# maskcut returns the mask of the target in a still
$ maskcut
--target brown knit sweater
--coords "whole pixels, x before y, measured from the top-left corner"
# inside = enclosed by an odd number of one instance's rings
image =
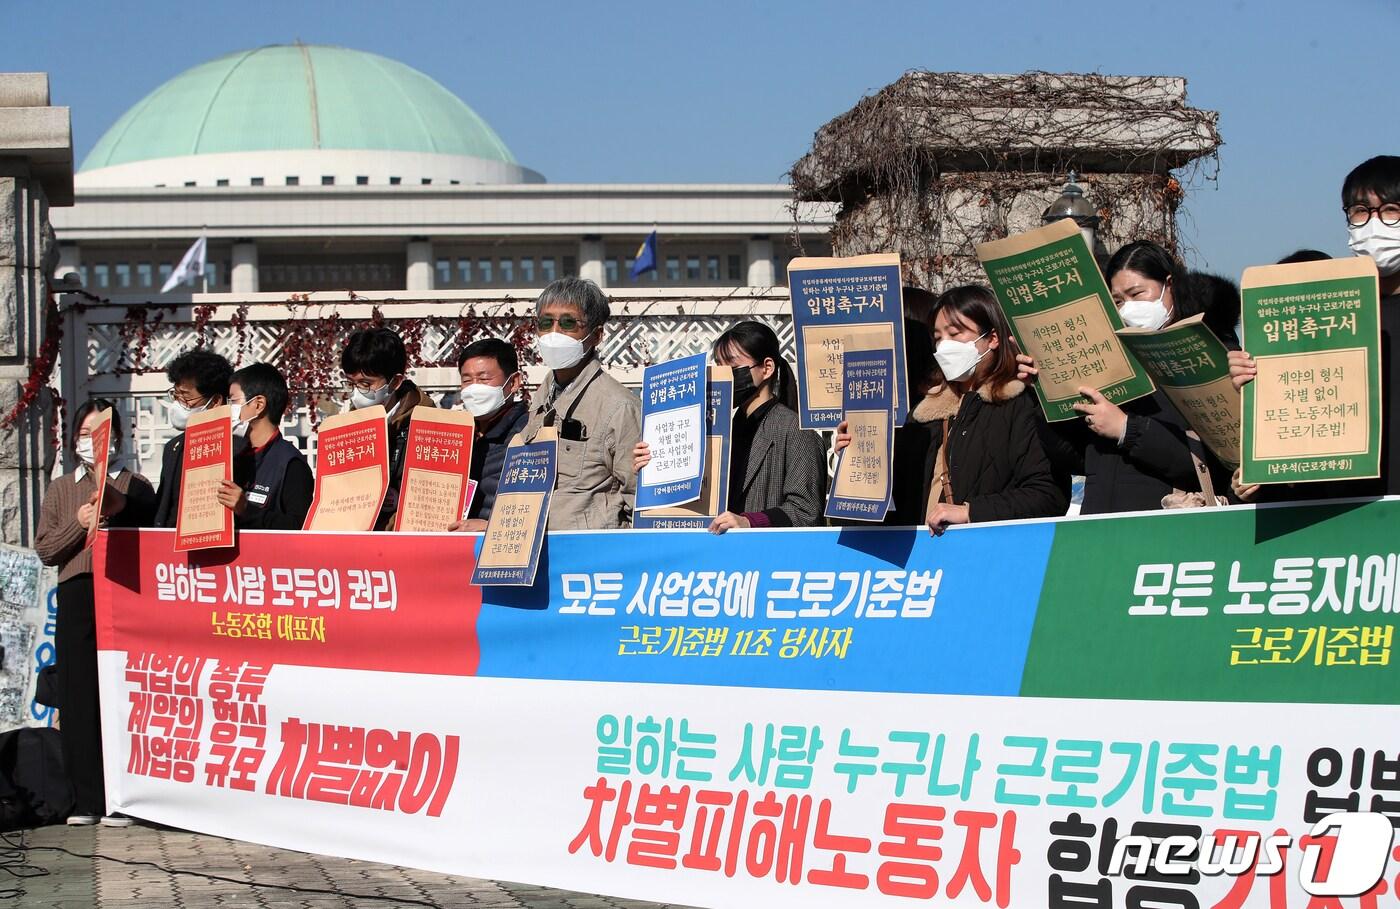
[[[92,572],[92,550],[85,548],[86,530],[77,522],[77,510],[88,501],[97,489],[92,471],[86,471],[81,481],[75,479],[75,473],[67,473],[52,481],[44,497],[34,548],[44,564],[59,566],[59,582]],[[156,501],[154,490],[144,477],[124,469],[108,483],[127,497],[123,511],[109,517],[108,526],[142,526],[149,522],[154,513]]]

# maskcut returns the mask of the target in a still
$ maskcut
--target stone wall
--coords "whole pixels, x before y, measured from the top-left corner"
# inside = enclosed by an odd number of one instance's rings
[[[57,262],[57,249],[48,218],[50,204],[72,205],[72,153],[68,109],[50,107],[46,74],[0,74],[0,418],[13,412],[40,352],[48,303],[48,280]],[[9,544],[30,545],[37,522],[39,503],[54,463],[54,401],[46,389],[12,426],[0,429],[0,539]]]
[[[906,282],[936,291],[955,284],[985,280],[975,258],[975,244],[1040,226],[1042,213],[1057,197],[1072,170],[1101,219],[1099,245],[1110,251],[1131,239],[1149,239],[1176,247],[1176,216],[1186,174],[1198,162],[1211,160],[1220,142],[1214,113],[1187,106],[1185,79],[1037,73],[1011,75],[911,72],[818,129],[811,150],[791,170],[797,199],[841,203],[831,235],[834,255],[898,251],[903,259]]]

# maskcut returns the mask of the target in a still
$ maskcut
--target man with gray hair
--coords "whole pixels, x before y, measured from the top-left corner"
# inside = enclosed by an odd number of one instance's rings
[[[536,300],[537,350],[549,370],[522,435],[532,441],[542,426],[552,426],[559,432],[557,478],[548,521],[549,530],[618,528],[629,526],[635,495],[635,473],[632,466],[632,450],[640,438],[640,399],[605,372],[596,354],[610,310],[605,294],[593,281],[567,276],[548,285]]]

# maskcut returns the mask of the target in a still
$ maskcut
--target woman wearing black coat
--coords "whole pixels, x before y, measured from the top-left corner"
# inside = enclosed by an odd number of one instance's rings
[[[929,443],[922,461],[923,520],[936,536],[954,524],[1062,516],[1068,507],[1068,477],[1055,477],[1041,438],[1042,417],[1034,397],[1017,377],[1016,349],[1002,311],[988,288],[971,285],[948,290],[938,300],[933,315],[938,380],[911,412],[910,419],[928,428]],[[837,450],[850,443],[850,435],[838,430]]]
[[[1084,420],[1050,424],[1044,440],[1058,471],[1085,475],[1082,515],[1163,509],[1163,499],[1175,490],[1194,492],[1201,490],[1187,434],[1189,426],[1160,390],[1120,406],[1106,400],[1098,391],[1087,387],[1081,390],[1085,400],[1074,405]],[[1238,290],[1232,283],[1212,275],[1190,274],[1160,245],[1140,240],[1120,248],[1110,260],[1104,273],[1125,326],[1156,330],[1204,311],[1206,323],[1229,349],[1239,348],[1235,328],[1239,311]],[[1230,489],[1230,472],[1202,448],[1217,491]],[[1032,359],[1022,354],[1020,378],[1034,377],[1037,373]]]

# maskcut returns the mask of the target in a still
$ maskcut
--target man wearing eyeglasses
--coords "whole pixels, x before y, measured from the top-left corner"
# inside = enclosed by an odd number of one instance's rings
[[[635,495],[635,474],[632,468],[632,450],[641,437],[639,398],[605,372],[596,354],[610,310],[608,300],[596,283],[569,276],[549,284],[536,301],[537,350],[549,370],[544,379],[523,435],[530,442],[544,425],[558,430],[557,484],[551,503],[548,524],[549,530],[618,528],[629,526]]]
[[[172,386],[167,392],[164,400],[170,422],[179,434],[167,442],[163,450],[156,511],[154,521],[156,527],[171,528],[176,526],[178,511],[185,425],[192,413],[219,407],[227,402],[233,368],[224,357],[205,349],[193,348],[176,357],[167,368],[166,375]]]
[[[408,364],[406,347],[397,333],[386,326],[356,331],[349,336],[341,355],[341,366],[349,388],[349,403],[352,410],[378,405],[386,409],[389,456],[389,484],[375,530],[389,531],[394,525],[407,448],[407,441],[414,409],[420,406],[435,407],[434,402],[407,376]]]
[[[1400,355],[1400,156],[1384,155],[1370,158],[1349,172],[1342,187],[1342,208],[1347,222],[1349,246],[1355,254],[1369,256],[1375,261],[1379,275],[1381,339],[1380,343],[1381,399],[1379,403],[1382,441],[1381,475],[1379,479],[1305,484],[1308,489],[1286,488],[1289,499],[1392,495],[1400,494],[1400,428],[1393,417],[1400,416],[1393,403],[1400,392],[1400,373],[1395,366],[1395,358]],[[1237,389],[1252,381],[1258,373],[1254,359],[1240,351],[1230,353],[1230,372]],[[1282,494],[1266,486],[1262,495],[1257,486],[1236,491],[1248,501],[1266,501]]]

